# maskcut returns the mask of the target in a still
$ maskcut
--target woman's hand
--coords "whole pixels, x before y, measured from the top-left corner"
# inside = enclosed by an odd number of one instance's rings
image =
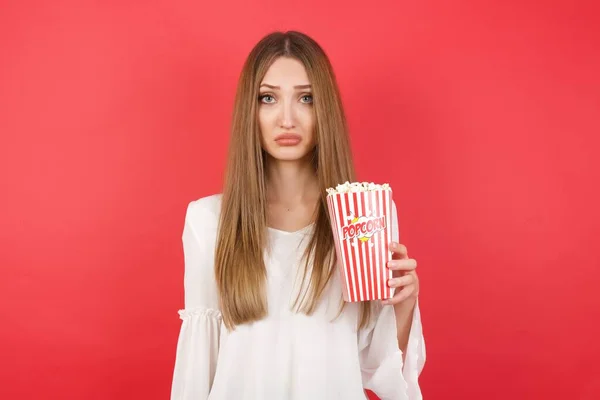
[[[396,242],[391,242],[389,247],[393,254],[392,260],[387,263],[387,267],[393,271],[393,278],[388,281],[388,285],[393,288],[396,288],[394,296],[390,299],[381,301],[383,305],[396,305],[401,303],[408,299],[416,300],[419,292],[419,280],[415,270],[417,266],[416,260],[408,258],[407,247]]]

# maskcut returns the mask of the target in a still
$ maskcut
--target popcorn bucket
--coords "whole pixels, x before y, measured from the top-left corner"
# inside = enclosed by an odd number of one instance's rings
[[[337,257],[337,264],[343,288],[343,297],[345,301],[351,302],[387,299],[393,297],[394,289],[389,287],[387,283],[392,276],[392,270],[387,269],[387,263],[392,257],[392,252],[387,248],[392,236],[392,191],[388,184],[379,185],[371,183],[347,183],[328,189],[327,202],[334,239]]]

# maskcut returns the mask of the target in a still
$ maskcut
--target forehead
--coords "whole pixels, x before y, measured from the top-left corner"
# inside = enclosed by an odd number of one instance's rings
[[[280,57],[270,66],[261,83],[266,83],[278,86],[289,86],[306,84],[310,84],[304,65],[299,61],[297,59],[285,57]]]

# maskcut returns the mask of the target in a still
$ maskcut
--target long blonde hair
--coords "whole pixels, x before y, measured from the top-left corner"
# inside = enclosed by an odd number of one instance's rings
[[[314,230],[304,254],[305,266],[312,260],[312,268],[305,295],[300,302],[296,301],[299,310],[308,315],[314,312],[324,291],[336,268],[334,242],[327,208],[326,189],[347,181],[355,181],[355,175],[346,120],[336,79],[328,57],[318,43],[305,34],[295,31],[272,33],[262,38],[250,52],[243,66],[239,80],[233,110],[229,148],[215,253],[215,272],[224,324],[232,330],[236,325],[259,320],[267,315],[266,282],[266,270],[263,253],[267,240],[265,167],[266,157],[260,143],[260,134],[258,122],[258,96],[260,83],[272,63],[279,57],[290,57],[299,60],[304,66],[312,86],[317,144],[312,158],[321,194],[320,201],[316,208]],[[359,328],[367,325],[371,314],[369,302],[361,303]],[[309,271],[305,268],[304,279]]]

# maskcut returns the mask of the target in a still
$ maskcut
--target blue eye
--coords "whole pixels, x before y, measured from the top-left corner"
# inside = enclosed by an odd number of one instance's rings
[[[259,99],[262,103],[263,101],[263,99],[268,98],[273,98],[273,96],[269,95],[262,95],[258,97],[260,98]],[[272,102],[266,102],[268,104]]]
[[[311,103],[313,102],[313,98],[312,95],[305,95],[301,97],[304,99],[305,98],[309,98],[310,100],[306,102]]]

